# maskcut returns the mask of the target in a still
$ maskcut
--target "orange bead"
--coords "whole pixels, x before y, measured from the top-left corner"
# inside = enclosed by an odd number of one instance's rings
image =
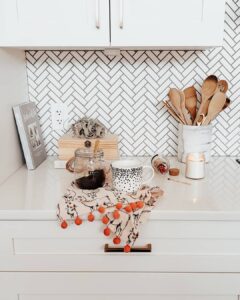
[[[107,226],[104,230],[104,234],[105,236],[109,236],[111,233],[111,231]]]
[[[128,205],[124,208],[126,212],[130,213],[132,210],[131,206],[129,205]]]
[[[135,210],[137,206],[135,202],[131,202],[133,203],[130,203],[130,205],[133,211],[134,210]]]
[[[139,209],[143,208],[144,204],[144,202],[143,201],[139,201],[137,202],[137,206]]]
[[[105,208],[102,206],[101,205],[98,209],[98,212],[102,214],[105,212]]]
[[[119,202],[116,204],[116,207],[119,211],[122,207],[122,204],[123,203]]]
[[[116,209],[113,213],[113,218],[115,219],[119,219],[120,218],[120,214]]]
[[[81,225],[82,224],[82,220],[78,215],[75,220],[75,224],[77,225]]]
[[[125,253],[129,253],[131,250],[130,244],[129,246],[128,244],[124,246],[124,251]]]
[[[91,213],[89,213],[88,217],[88,221],[91,222],[93,222],[95,218],[93,214]]]
[[[121,243],[121,239],[117,236],[113,239],[113,243],[116,244],[120,244]]]
[[[61,228],[66,229],[68,227],[68,223],[64,220],[63,222],[62,220],[61,227]]]
[[[109,220],[110,219],[106,216],[105,215],[102,219],[102,223],[104,224],[108,224]]]

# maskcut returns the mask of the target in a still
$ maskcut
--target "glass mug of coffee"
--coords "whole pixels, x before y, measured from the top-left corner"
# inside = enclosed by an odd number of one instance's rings
[[[142,184],[146,184],[147,182],[151,181],[154,176],[154,169],[150,166],[144,166],[137,160],[120,160],[112,162],[111,166],[112,172],[112,179],[113,187],[115,190],[122,191],[130,193],[136,192]],[[147,169],[151,170],[151,177],[150,175],[148,179],[144,178],[143,180],[143,172],[146,168]]]

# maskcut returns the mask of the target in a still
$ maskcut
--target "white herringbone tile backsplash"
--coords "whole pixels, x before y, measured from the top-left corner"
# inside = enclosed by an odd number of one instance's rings
[[[111,132],[119,135],[121,155],[151,155],[158,151],[175,156],[177,148],[177,124],[160,102],[166,98],[169,87],[184,88],[194,84],[199,92],[203,80],[207,75],[214,74],[228,81],[230,85],[228,95],[232,102],[231,107],[225,110],[214,123],[213,155],[224,155],[235,156],[240,155],[240,19],[240,0],[227,0],[225,24],[225,36],[223,48],[218,48],[205,51],[122,51],[120,57],[109,58],[101,51],[26,51],[29,92],[29,98],[37,104],[43,134],[48,154],[57,155],[57,140],[63,133],[52,130],[51,119],[51,103],[66,103],[69,109],[69,122],[73,122],[84,116],[98,118]]]

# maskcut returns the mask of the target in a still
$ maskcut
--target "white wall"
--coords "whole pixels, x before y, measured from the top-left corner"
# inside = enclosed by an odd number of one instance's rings
[[[23,163],[22,155],[12,110],[12,106],[13,106],[22,102],[28,101],[27,90],[27,80],[26,71],[25,54],[23,50],[18,50],[0,49],[0,184],[20,167]]]

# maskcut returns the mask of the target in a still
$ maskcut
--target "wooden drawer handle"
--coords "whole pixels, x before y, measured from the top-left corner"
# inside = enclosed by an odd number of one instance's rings
[[[148,244],[144,246],[132,247],[130,252],[151,252],[152,250],[152,245],[150,244]],[[105,244],[104,248],[104,252],[124,252],[124,248],[122,247],[116,247],[110,246],[107,244]]]

